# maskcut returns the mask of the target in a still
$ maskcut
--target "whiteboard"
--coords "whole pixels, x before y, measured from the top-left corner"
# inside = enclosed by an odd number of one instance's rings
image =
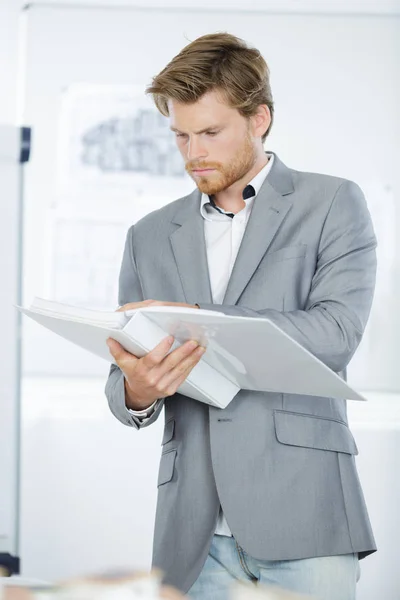
[[[14,307],[20,300],[20,261],[21,255],[20,246],[21,242],[20,229],[20,188],[21,184],[19,159],[20,147],[20,129],[12,126],[0,126],[0,181],[1,199],[0,238],[0,271],[1,275],[0,298],[0,319],[1,329],[0,362],[1,366],[0,383],[0,553],[9,553],[15,557],[18,553],[19,475],[19,413],[20,391],[20,318]]]
[[[97,281],[100,292],[111,306],[115,291],[125,232],[141,213],[147,195],[137,186],[124,185],[121,178],[115,187],[98,185],[98,190],[79,196],[59,197],[58,159],[64,100],[76,86],[136,87],[143,90],[155,74],[192,39],[212,31],[230,31],[260,49],[270,66],[272,90],[275,102],[275,121],[266,148],[275,151],[288,166],[301,170],[332,174],[354,180],[364,189],[372,208],[378,206],[379,212],[392,197],[396,205],[392,222],[395,232],[400,229],[398,156],[400,136],[398,114],[400,83],[398,76],[400,49],[400,17],[337,15],[332,18],[315,14],[286,14],[232,10],[166,9],[146,7],[45,4],[37,2],[26,9],[24,121],[32,124],[35,130],[35,151],[27,171],[24,292],[27,303],[36,295],[60,300],[59,289],[67,299],[78,286],[83,300],[91,301],[89,281]],[[400,387],[400,375],[393,346],[400,335],[400,313],[395,309],[400,292],[400,236],[394,234],[393,266],[385,281],[391,281],[391,311],[387,310],[386,295],[378,290],[372,315],[369,334],[349,370],[350,383],[361,390],[397,391]],[[26,374],[61,376],[106,376],[106,369],[100,360],[30,323],[24,323],[24,365]],[[188,189],[181,185],[182,193],[174,194],[172,186],[164,198],[165,203],[185,194]]]

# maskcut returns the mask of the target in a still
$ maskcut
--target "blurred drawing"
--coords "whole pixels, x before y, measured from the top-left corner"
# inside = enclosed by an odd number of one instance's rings
[[[135,116],[128,118],[111,118],[88,129],[82,136],[82,152],[81,157],[82,163],[91,166],[96,166],[100,171],[107,172],[127,171],[142,172],[161,177],[168,176],[184,177],[183,161],[177,150],[176,145],[166,124],[165,117],[151,109],[140,109]]]
[[[174,134],[170,131],[168,119],[159,113],[150,97],[145,95],[145,86],[75,84],[68,87],[61,95],[58,144],[57,202],[61,205],[69,205],[73,203],[90,202],[96,195],[96,200],[109,201],[116,196],[131,201],[141,195],[163,198],[165,203],[193,190],[194,184],[185,171],[184,162],[176,146]]]

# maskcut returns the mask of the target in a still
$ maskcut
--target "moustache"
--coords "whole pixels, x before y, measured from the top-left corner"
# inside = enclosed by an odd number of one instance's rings
[[[215,169],[219,170],[220,166],[219,163],[207,163],[209,164],[203,163],[187,163],[185,167],[186,171],[190,172],[191,171],[199,169]]]

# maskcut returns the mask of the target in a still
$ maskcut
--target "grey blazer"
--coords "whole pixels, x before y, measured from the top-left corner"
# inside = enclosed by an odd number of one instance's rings
[[[356,445],[347,423],[345,400],[241,390],[224,411],[198,402],[179,394],[166,398],[145,426],[155,421],[165,406],[165,424],[159,473],[153,564],[164,571],[166,581],[186,592],[196,580],[207,557],[221,504],[235,540],[255,559],[278,560],[356,553],[362,558],[376,549],[355,465]],[[257,196],[222,305],[212,304],[202,217],[199,208],[201,194],[198,190],[144,217],[129,230],[120,274],[119,304],[148,299],[199,304],[201,308],[222,311],[230,315],[267,317],[342,376],[362,337],[371,307],[376,271],[375,236],[363,194],[355,183],[339,178],[289,169],[276,157],[272,169]],[[123,375],[114,365],[105,388],[111,411],[124,425],[140,427],[125,407]]]

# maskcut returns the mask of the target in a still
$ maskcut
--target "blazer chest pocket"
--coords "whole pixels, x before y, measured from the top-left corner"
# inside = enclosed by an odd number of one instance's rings
[[[171,481],[174,471],[177,452],[175,448],[162,454],[159,468],[158,481],[157,485],[158,487]]]
[[[305,294],[303,287],[306,292],[309,288],[308,277],[306,273],[307,255],[307,245],[300,244],[292,246],[287,246],[274,251],[269,251],[264,255],[239,299],[239,304],[257,310],[262,310],[268,308],[280,311],[294,310],[302,307]]]
[[[275,430],[277,439],[280,443],[288,445],[332,451],[341,452],[353,455],[358,454],[358,450],[352,434],[346,423],[327,418],[299,413],[276,410],[274,412]]]
[[[275,263],[286,261],[292,259],[302,258],[306,256],[307,250],[307,244],[298,244],[300,245],[288,246],[284,247],[278,250],[272,251],[266,253],[258,266],[258,269],[266,268]]]

